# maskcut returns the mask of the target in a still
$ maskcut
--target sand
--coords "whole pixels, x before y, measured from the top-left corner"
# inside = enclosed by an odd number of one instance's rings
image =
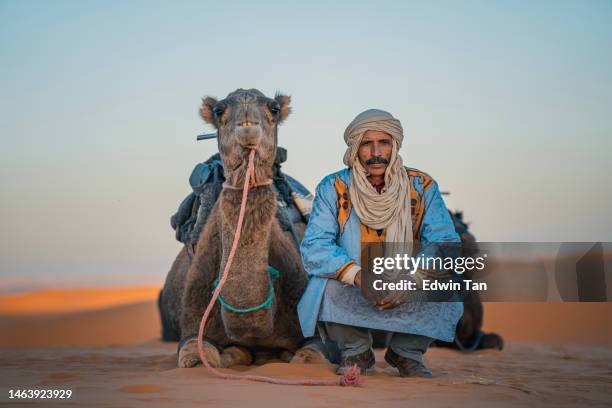
[[[435,372],[432,380],[400,378],[383,360],[383,351],[378,349],[375,374],[366,377],[363,386],[358,388],[287,386],[218,379],[202,368],[176,369],[176,344],[158,341],[159,325],[155,302],[157,288],[111,289],[47,291],[0,297],[0,404],[8,402],[6,395],[9,388],[71,388],[76,399],[61,402],[60,406],[169,406],[262,407],[285,406],[297,407],[398,406],[438,407],[463,406],[479,407],[516,406],[566,406],[595,407],[612,406],[612,304],[608,303],[489,303],[484,306],[487,329],[503,334],[507,347],[501,352],[490,350],[467,354],[445,349],[431,348],[426,355],[426,363]],[[290,365],[278,361],[256,366],[240,367],[224,370],[235,373],[245,372],[287,378],[336,378],[333,365]],[[40,402],[20,402],[18,406],[40,405]]]

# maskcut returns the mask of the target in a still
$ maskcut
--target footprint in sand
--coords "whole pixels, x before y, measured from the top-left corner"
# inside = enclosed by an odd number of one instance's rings
[[[119,388],[119,391],[129,393],[135,393],[139,394],[144,393],[156,393],[163,392],[171,390],[171,388],[161,386],[154,384],[136,384],[132,385],[127,385]]]

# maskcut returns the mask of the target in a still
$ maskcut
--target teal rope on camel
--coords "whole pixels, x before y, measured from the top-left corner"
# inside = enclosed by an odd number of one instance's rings
[[[270,306],[274,297],[274,287],[273,280],[278,279],[280,275],[279,271],[270,265],[268,270],[270,277],[270,286],[269,293],[265,301],[259,305],[248,308],[236,308],[224,301],[220,293],[218,299],[222,306],[231,311],[237,313],[248,313],[257,311],[266,308]],[[219,282],[219,278],[217,278],[214,283],[214,287],[216,288]]]

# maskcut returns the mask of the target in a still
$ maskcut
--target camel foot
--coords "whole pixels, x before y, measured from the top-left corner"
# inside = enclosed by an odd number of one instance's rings
[[[202,364],[198,350],[197,339],[192,339],[184,344],[180,350],[178,356],[178,368],[187,368],[194,367],[197,365]],[[205,341],[203,343],[203,352],[210,366],[215,367],[221,367],[221,359],[218,350],[211,344]]]
[[[221,367],[229,367],[237,365],[248,365],[252,363],[253,359],[251,352],[247,348],[235,346],[231,346],[224,349],[220,357]]]
[[[288,350],[284,350],[280,353],[279,357],[283,362],[287,363],[291,362],[295,354]]]
[[[290,363],[307,364],[327,363],[328,361],[323,352],[314,344],[310,344],[305,346],[298,350],[290,361]]]

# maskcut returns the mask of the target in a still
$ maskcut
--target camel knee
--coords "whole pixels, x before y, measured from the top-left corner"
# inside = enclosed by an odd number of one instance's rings
[[[221,367],[229,367],[237,365],[248,365],[252,363],[253,359],[251,352],[247,348],[234,346],[232,346],[224,349],[220,357]]]
[[[327,363],[329,362],[325,356],[322,350],[315,344],[310,344],[303,347],[298,350],[290,361],[290,363],[306,364],[310,364]]]
[[[178,368],[190,368],[202,363],[198,349],[197,339],[191,339],[184,344],[179,351],[178,356]],[[210,366],[215,367],[221,367],[221,360],[220,355],[216,347],[205,341],[203,341],[203,353]]]

